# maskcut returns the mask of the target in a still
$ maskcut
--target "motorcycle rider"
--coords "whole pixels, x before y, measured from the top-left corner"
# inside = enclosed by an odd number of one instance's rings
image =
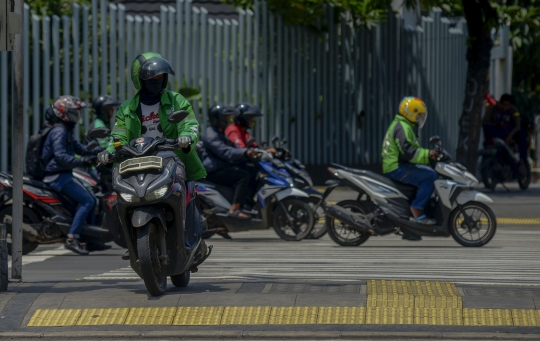
[[[249,220],[250,216],[240,210],[245,201],[248,196],[250,175],[245,169],[245,161],[256,156],[256,152],[252,149],[237,147],[225,134],[225,130],[234,120],[239,114],[238,110],[230,106],[223,104],[215,104],[209,111],[209,116],[210,124],[207,128],[203,140],[204,149],[202,153],[203,157],[203,164],[208,173],[207,179],[216,184],[235,188],[233,202],[228,214],[231,216]]]
[[[121,103],[115,98],[111,96],[107,95],[102,95],[95,98],[92,102],[92,106],[94,117],[94,119],[90,126],[88,130],[90,131],[95,128],[104,127],[110,127],[110,123],[112,118],[113,118],[117,108]],[[109,137],[104,139],[96,139],[96,141],[103,150],[107,148],[110,142]],[[84,141],[87,145],[94,140],[94,139],[87,135]]]
[[[518,145],[521,162],[528,167],[528,142],[526,130],[521,129],[521,116],[515,104],[515,101],[513,96],[509,94],[503,94],[497,104],[488,107],[483,118],[483,127],[485,139],[488,140],[495,137],[502,139],[508,144],[511,144],[514,140]]]
[[[45,165],[45,177],[42,182],[48,183],[54,190],[63,193],[80,204],[74,216],[68,236],[65,242],[65,248],[84,256],[89,253],[80,243],[80,234],[87,217],[95,205],[95,197],[72,175],[72,168],[90,166],[96,162],[96,155],[102,148],[96,148],[91,150],[76,140],[73,135],[73,129],[79,121],[80,110],[86,106],[84,102],[74,96],[61,96],[53,103],[52,107],[55,117],[51,117],[55,125],[48,134],[44,143],[41,155]],[[75,153],[83,156],[79,158],[75,158]]]
[[[141,137],[177,139],[178,149],[173,152],[163,152],[159,155],[166,158],[174,158],[178,163],[176,174],[177,182],[184,187],[186,182],[196,181],[206,176],[206,172],[194,148],[198,138],[199,125],[190,104],[181,94],[167,90],[168,75],[176,75],[170,63],[159,54],[152,52],[146,52],[136,57],[133,61],[131,67],[131,77],[134,87],[139,91],[134,97],[122,103],[116,114],[116,122],[112,131],[112,136],[118,138],[122,145],[128,144],[131,140]],[[190,113],[184,120],[177,124],[170,124],[167,120],[168,115],[178,110],[185,110]],[[99,161],[103,164],[108,164],[115,149],[112,140],[106,150],[98,154]],[[186,245],[189,249],[191,245]],[[194,225],[199,228],[198,224]]]
[[[427,109],[425,104],[421,99],[414,97],[406,97],[400,102],[399,113],[395,117],[388,130],[384,140],[382,154],[384,175],[394,180],[418,187],[418,191],[414,200],[411,204],[410,210],[416,222],[427,225],[433,225],[437,222],[422,213],[434,189],[434,181],[438,179],[437,173],[428,166],[429,158],[435,159],[439,156],[436,151],[423,148],[419,144],[417,135],[414,130],[417,126],[420,130],[427,120]],[[403,235],[404,239],[419,240],[419,237]]]

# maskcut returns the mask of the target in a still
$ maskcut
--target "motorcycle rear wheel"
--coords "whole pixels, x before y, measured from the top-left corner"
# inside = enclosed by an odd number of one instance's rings
[[[273,216],[273,227],[278,236],[287,241],[299,241],[307,237],[311,232],[313,228],[314,222],[313,212],[309,204],[300,200],[292,198],[288,198],[276,204]],[[292,218],[292,227],[287,217],[287,213]]]
[[[186,287],[189,285],[190,279],[190,272],[189,270],[181,274],[177,275],[170,276],[172,284],[176,287]]]
[[[481,172],[482,180],[486,189],[493,191],[495,190],[498,183],[498,180],[495,175],[494,166],[494,162],[486,162],[484,165],[484,161],[481,170]]]
[[[25,205],[23,208],[23,222],[27,224],[39,224],[42,220],[39,216],[34,210],[29,207]],[[23,237],[22,250],[22,255],[25,255],[35,250],[40,244],[36,242],[31,242]],[[3,223],[5,216],[12,216],[12,205],[6,205],[0,209],[0,223]],[[12,232],[11,227],[7,226],[7,237],[8,241],[7,245],[8,249],[8,254],[11,255],[12,253],[12,247],[11,238]]]
[[[326,208],[325,207],[327,203],[323,202],[314,213],[314,226],[310,234],[305,239],[318,239],[324,236],[327,232],[325,221],[325,212]],[[306,200],[309,206],[313,208],[319,203],[320,199],[315,197],[311,197]]]
[[[326,226],[329,235],[333,241],[342,246],[359,246],[368,240],[371,235],[372,234],[359,232],[348,227],[344,224],[331,217],[326,216]],[[364,204],[354,200],[346,200],[336,203],[337,205],[350,210],[354,213],[368,214],[368,211]],[[337,226],[337,224],[341,224],[341,226]],[[353,238],[350,238],[352,234]]]
[[[495,215],[491,209],[486,205],[482,203],[472,201],[474,202],[469,202],[462,206],[463,210],[467,216],[473,220],[474,226],[469,226],[466,222],[463,215],[462,210],[458,207],[451,212],[449,221],[448,223],[450,232],[455,241],[464,246],[469,247],[480,247],[485,245],[492,239],[495,234],[497,226],[497,223]],[[481,236],[481,232],[486,225],[486,232]],[[466,238],[466,235],[470,235],[470,238]],[[478,237],[474,236],[478,233]],[[465,233],[460,233],[461,230]]]
[[[159,245],[159,233],[158,228],[154,223],[150,222],[138,229],[137,240],[137,246],[139,258],[139,264],[143,280],[148,291],[153,296],[159,296],[165,293],[167,286],[166,266],[161,263],[160,257],[162,254]]]
[[[518,183],[521,190],[526,190],[528,189],[531,182],[532,175],[530,165],[526,166],[524,165],[520,165],[521,168],[522,166],[525,170],[525,172],[526,176],[518,180]]]

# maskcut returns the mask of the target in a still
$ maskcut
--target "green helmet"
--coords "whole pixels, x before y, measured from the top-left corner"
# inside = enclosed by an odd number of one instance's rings
[[[132,62],[131,71],[131,78],[134,85],[135,89],[141,90],[142,86],[140,79],[146,80],[156,76],[160,74],[168,74],[175,75],[175,73],[171,66],[169,62],[165,59],[158,53],[151,52],[147,52],[137,56]]]

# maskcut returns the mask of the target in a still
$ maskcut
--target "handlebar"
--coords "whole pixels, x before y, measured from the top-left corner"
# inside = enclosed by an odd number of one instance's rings
[[[109,159],[109,163],[121,162],[124,158],[131,157],[142,157],[148,154],[150,154],[156,151],[171,151],[175,150],[178,146],[178,141],[175,139],[170,139],[160,138],[153,141],[154,148],[147,149],[143,152],[138,152],[133,150],[129,145],[119,147],[114,154],[113,152]]]

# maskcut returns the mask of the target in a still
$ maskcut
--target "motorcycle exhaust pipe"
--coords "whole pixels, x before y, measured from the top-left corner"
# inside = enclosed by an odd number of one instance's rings
[[[363,215],[359,213],[353,213],[339,206],[335,205],[327,205],[326,215],[331,217],[344,223],[355,230],[364,233],[374,233],[370,223],[367,218]]]

